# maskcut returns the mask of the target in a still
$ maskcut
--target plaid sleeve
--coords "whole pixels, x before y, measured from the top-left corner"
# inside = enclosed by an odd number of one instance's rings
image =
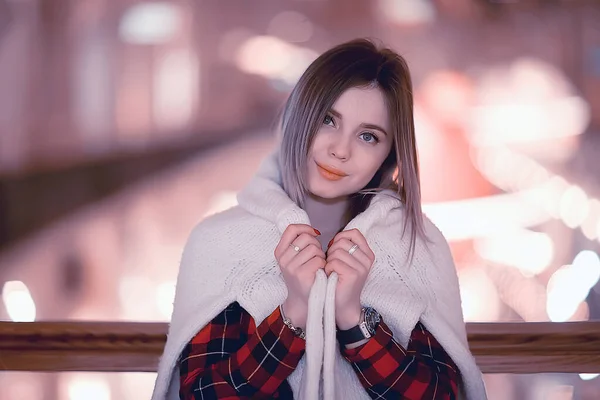
[[[455,400],[457,395],[459,376],[458,368],[431,333],[419,322],[412,332],[408,347],[406,350],[396,342],[390,329],[381,321],[374,336],[366,343],[354,349],[347,349],[342,345],[342,354],[349,361],[356,372],[363,386],[372,398],[383,399],[407,399],[411,400],[434,399]]]
[[[230,305],[199,332],[187,345],[182,352],[179,363],[180,373],[180,399],[190,400],[201,399],[236,399],[293,398],[292,391],[286,378],[294,371],[305,350],[305,340],[299,338],[284,324],[279,307],[256,328],[253,318],[236,302]]]

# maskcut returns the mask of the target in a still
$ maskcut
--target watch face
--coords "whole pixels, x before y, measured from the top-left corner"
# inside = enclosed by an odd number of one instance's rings
[[[365,309],[365,322],[368,330],[371,335],[374,335],[378,325],[380,321],[380,316],[378,312],[372,308],[368,307],[366,308]]]

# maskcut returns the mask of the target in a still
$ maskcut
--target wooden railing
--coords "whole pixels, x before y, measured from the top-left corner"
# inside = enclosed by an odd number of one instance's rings
[[[103,371],[126,372],[155,372],[166,338],[167,324],[161,323],[80,322],[45,322],[23,323],[0,322],[0,370],[37,371]],[[600,322],[578,322],[574,323],[479,323],[467,324],[468,338],[471,350],[483,373],[600,372]]]

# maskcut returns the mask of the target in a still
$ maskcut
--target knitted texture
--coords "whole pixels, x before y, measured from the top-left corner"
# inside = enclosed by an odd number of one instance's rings
[[[154,389],[153,400],[178,399],[179,381],[177,362],[183,348],[195,334],[231,303],[237,301],[248,311],[258,326],[287,296],[287,290],[273,252],[289,224],[310,224],[308,215],[290,199],[282,188],[277,151],[264,161],[259,171],[238,197],[238,206],[206,219],[193,230],[184,249],[179,272],[172,318]],[[368,209],[353,219],[345,229],[358,229],[365,237],[375,255],[375,260],[361,296],[362,305],[373,307],[381,313],[398,343],[406,348],[412,330],[419,320],[432,333],[459,367],[461,374],[461,397],[470,400],[487,399],[481,374],[469,350],[461,307],[458,280],[449,248],[442,234],[429,220],[425,219],[427,242],[417,240],[414,257],[408,265],[409,242],[408,235],[403,235],[404,209],[396,193],[385,191],[374,197]],[[288,380],[297,399],[370,399],[352,368],[341,355],[335,336],[335,290],[338,280],[334,272],[328,279],[323,271],[318,271],[309,299],[309,308],[306,329],[306,353]]]

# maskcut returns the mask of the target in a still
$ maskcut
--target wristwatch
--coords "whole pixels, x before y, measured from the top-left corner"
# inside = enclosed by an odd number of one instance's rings
[[[381,320],[380,314],[374,309],[370,307],[363,307],[358,325],[347,330],[337,330],[337,338],[340,344],[344,345],[358,342],[370,338],[375,335],[376,330]]]

